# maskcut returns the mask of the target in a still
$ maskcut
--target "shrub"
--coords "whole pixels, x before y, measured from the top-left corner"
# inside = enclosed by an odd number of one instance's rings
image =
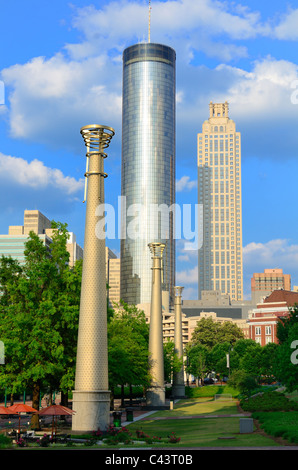
[[[282,411],[280,412],[276,412],[256,412],[252,414],[253,418],[259,421],[261,428],[268,434],[274,437],[281,437],[287,440],[292,443],[298,444],[298,431],[297,427],[298,417],[298,411],[291,411],[286,413]]]
[[[11,441],[9,437],[3,434],[0,434],[0,448],[4,448],[12,446],[11,445]]]
[[[20,438],[16,441],[16,445],[19,447],[26,447],[27,445],[26,441],[24,439]]]
[[[42,438],[38,440],[39,445],[42,447],[48,447],[50,443],[50,437],[46,434],[44,434]]]
[[[283,394],[275,391],[255,396],[248,399],[243,399],[240,401],[240,405],[243,411],[249,411],[253,412],[258,411],[283,411],[298,410],[298,406],[297,403],[291,401]]]
[[[172,432],[169,437],[169,443],[176,443],[180,442],[181,438],[176,436],[177,435],[173,432]]]
[[[253,390],[257,387],[257,383],[254,377],[244,371],[240,370],[236,370],[231,376],[228,381],[228,384],[233,387],[239,390],[241,394],[243,394],[249,396]]]

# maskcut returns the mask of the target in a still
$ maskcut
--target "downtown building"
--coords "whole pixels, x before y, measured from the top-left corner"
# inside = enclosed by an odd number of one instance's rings
[[[209,106],[210,112],[209,119],[203,123],[202,132],[198,134],[197,139],[198,155],[198,201],[203,210],[203,243],[198,254],[198,286],[199,300],[203,291],[219,291],[223,294],[228,294],[233,302],[243,300],[242,229],[241,174],[241,135],[236,130],[235,122],[229,118],[229,107],[227,102],[216,104],[211,102]]]
[[[52,242],[52,237],[55,230],[51,228],[51,221],[43,214],[38,210],[24,210],[24,221],[23,225],[13,226],[9,226],[8,230],[8,234],[0,234],[0,256],[10,257],[18,261],[22,266],[25,262],[25,257],[24,253],[27,240],[30,232],[34,232],[49,250]],[[83,259],[83,250],[80,245],[76,242],[76,235],[72,232],[68,232],[68,238],[66,247],[69,254],[69,266],[72,268],[77,260]]]
[[[260,303],[264,299],[271,294],[274,290],[280,290],[291,291],[291,274],[284,274],[282,269],[278,268],[272,269],[265,269],[263,273],[253,273],[253,277],[251,279],[251,292],[252,302],[256,304]]]
[[[148,245],[151,241],[165,243],[162,262],[162,288],[170,304],[173,304],[173,288],[175,284],[175,248],[173,232],[174,228],[174,217],[171,211],[164,216],[160,211],[152,213],[152,209],[163,206],[169,209],[175,202],[175,73],[176,53],[171,47],[152,43],[140,43],[127,48],[123,53],[123,96],[122,119],[122,161],[121,194],[125,205],[122,209],[121,242],[121,299],[129,304],[139,305],[146,310],[145,306],[151,304],[152,258]],[[132,227],[137,214],[141,217],[137,228],[139,233],[133,233],[128,229]]]

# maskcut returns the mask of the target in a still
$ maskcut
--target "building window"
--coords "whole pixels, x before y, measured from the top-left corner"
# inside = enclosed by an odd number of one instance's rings
[[[271,335],[271,326],[266,326],[265,329],[265,334],[267,335]]]
[[[261,335],[261,328],[262,327],[259,326],[255,327],[255,335]]]

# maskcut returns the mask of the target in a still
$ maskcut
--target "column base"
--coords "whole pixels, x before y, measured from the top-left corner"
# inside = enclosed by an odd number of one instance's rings
[[[161,407],[165,406],[165,388],[153,387],[149,389],[148,390],[146,394],[146,402],[147,406],[154,407]]]
[[[185,396],[185,385],[179,384],[173,384],[172,389],[171,395],[176,398],[184,398]]]
[[[72,417],[72,430],[77,431],[90,432],[100,430],[104,432],[107,430],[110,424],[110,391],[73,391],[73,406],[72,408],[75,412]]]

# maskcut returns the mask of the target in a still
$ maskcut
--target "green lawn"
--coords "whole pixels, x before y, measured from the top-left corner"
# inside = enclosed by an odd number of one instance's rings
[[[182,439],[179,443],[173,444],[164,443],[160,444],[154,444],[150,447],[245,447],[270,447],[279,445],[271,439],[257,432],[250,434],[239,434],[239,417],[213,417],[218,415],[233,414],[238,414],[236,402],[222,401],[215,401],[209,398],[183,400],[175,404],[174,410],[156,412],[147,419],[132,423],[128,426],[128,430],[135,436],[135,430],[140,429],[146,434],[150,436],[158,436],[164,441],[173,432]],[[190,418],[195,415],[207,415],[207,418]]]
[[[173,410],[160,411],[155,413],[153,417],[165,417],[182,416],[201,415],[205,415],[232,414],[237,414],[238,412],[237,405],[235,400],[231,401],[227,400],[228,401],[219,400],[215,401],[212,397],[201,397],[199,398],[194,398],[178,401],[180,402],[176,403]]]

